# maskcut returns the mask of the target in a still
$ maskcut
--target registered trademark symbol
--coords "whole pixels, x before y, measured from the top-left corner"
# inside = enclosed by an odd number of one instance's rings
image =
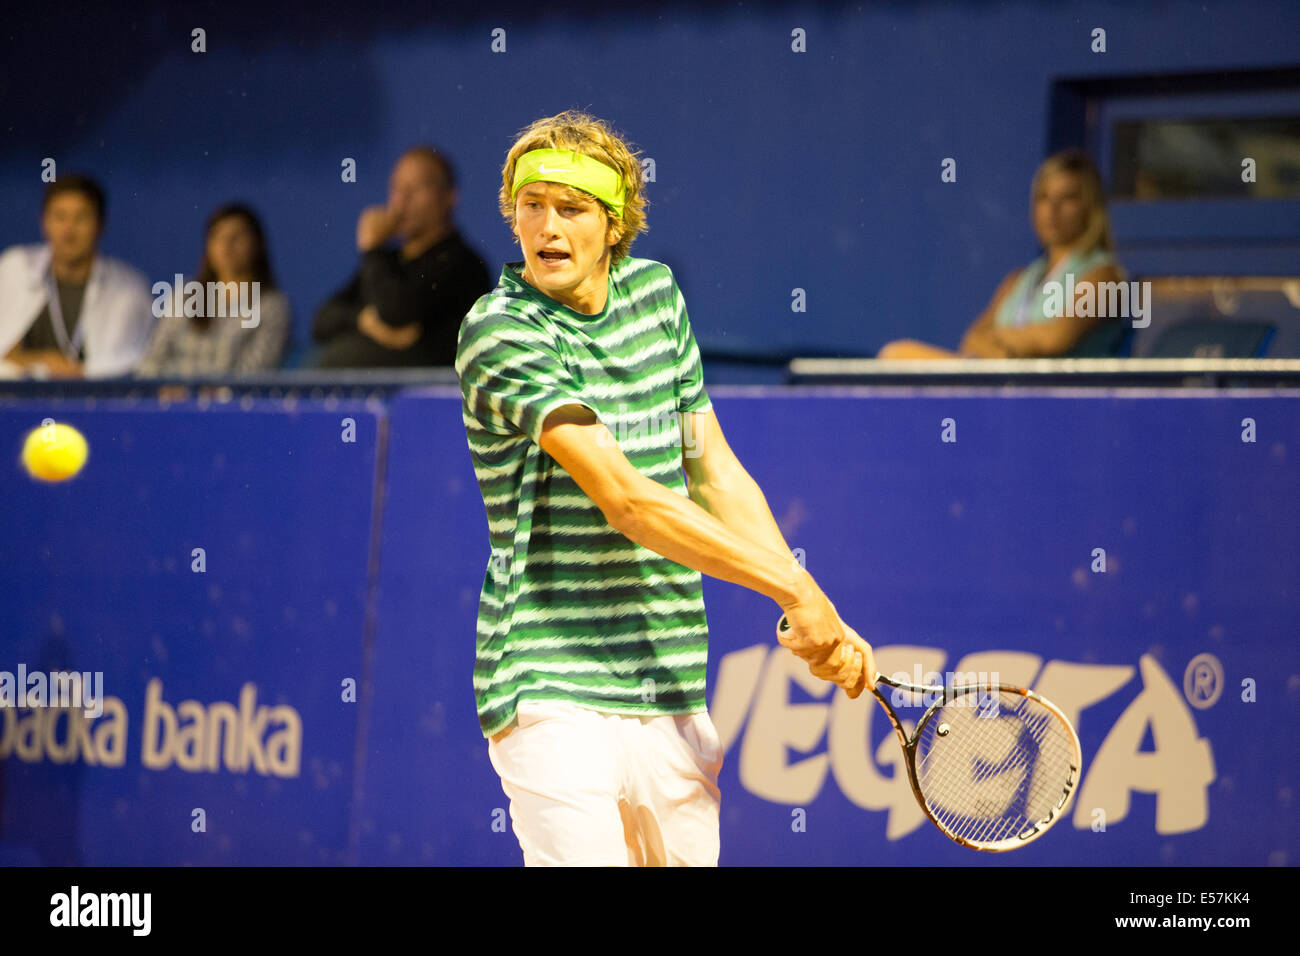
[[[1191,706],[1198,709],[1206,709],[1214,705],[1222,694],[1224,679],[1222,664],[1213,654],[1205,653],[1196,656],[1188,664],[1184,674],[1183,687],[1185,696]]]

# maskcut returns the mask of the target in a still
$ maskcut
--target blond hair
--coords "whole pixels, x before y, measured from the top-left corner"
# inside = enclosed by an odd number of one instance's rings
[[[1083,232],[1073,245],[1075,250],[1085,255],[1099,248],[1112,253],[1115,248],[1101,176],[1091,158],[1080,149],[1068,149],[1051,155],[1040,165],[1033,178],[1031,189],[1031,224],[1033,220],[1033,209],[1043,183],[1047,176],[1057,173],[1068,173],[1077,177],[1081,184],[1085,202],[1089,208],[1088,222]]]
[[[642,171],[637,151],[604,121],[583,112],[571,110],[537,120],[521,131],[508,153],[502,172],[502,186],[499,196],[500,211],[513,232],[515,227],[515,202],[512,191],[516,163],[521,156],[532,150],[550,148],[575,151],[610,166],[620,174],[626,190],[626,199],[621,220],[604,201],[597,200],[605,213],[607,228],[616,230],[619,238],[610,250],[611,265],[626,257],[636,237],[647,230]],[[574,190],[581,195],[595,199],[591,194],[581,190]]]

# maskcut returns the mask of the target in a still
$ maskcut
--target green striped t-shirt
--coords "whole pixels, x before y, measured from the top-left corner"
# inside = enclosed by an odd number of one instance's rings
[[[680,413],[711,409],[684,301],[669,267],[652,260],[625,258],[610,268],[605,310],[592,316],[571,310],[521,279],[523,262],[505,264],[497,288],[478,300],[461,325],[456,366],[461,386],[468,443],[488,518],[490,553],[479,604],[474,687],[482,732],[487,738],[513,724],[520,700],[562,699],[605,712],[652,716],[704,711],[708,634],[699,573],[632,542],[609,525],[599,508],[538,444],[546,414],[566,404],[584,404],[597,415],[636,470],[686,497]]]

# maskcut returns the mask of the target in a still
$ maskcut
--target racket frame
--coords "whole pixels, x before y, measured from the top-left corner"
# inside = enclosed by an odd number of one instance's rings
[[[1080,778],[1082,763],[1081,743],[1073,724],[1055,704],[1033,691],[1012,685],[986,683],[939,685],[919,685],[897,680],[878,673],[871,689],[873,695],[885,710],[904,753],[909,783],[918,804],[929,821],[946,836],[962,846],[984,852],[1004,852],[1021,848],[1039,837],[1063,817],[1072,800]],[[1068,733],[1071,749],[1070,767],[1061,797],[1054,804],[1046,816],[1024,828],[1014,836],[989,844],[968,840],[945,827],[927,805],[915,767],[916,746],[925,728],[943,706],[961,695],[986,695],[1005,693],[1034,701],[1052,713]],[[937,699],[928,707],[909,737],[900,719],[884,693],[880,689],[881,685],[896,690],[919,695],[937,695]],[[788,620],[783,614],[777,626],[778,640],[789,628]]]
[[[982,852],[1004,852],[1021,848],[1039,837],[1064,816],[1077,788],[1082,766],[1082,753],[1078,735],[1070,721],[1056,705],[1031,690],[1006,684],[980,683],[957,685],[919,685],[897,680],[878,674],[872,692],[885,710],[904,753],[909,783],[918,804],[932,824],[959,845]],[[1046,816],[1024,828],[1017,834],[990,845],[968,840],[948,829],[928,807],[919,782],[915,764],[916,748],[922,733],[943,706],[960,696],[971,695],[979,696],[1004,693],[1029,699],[1051,712],[1068,732],[1072,750],[1070,767],[1061,796]],[[881,686],[911,694],[936,697],[919,720],[910,736]]]

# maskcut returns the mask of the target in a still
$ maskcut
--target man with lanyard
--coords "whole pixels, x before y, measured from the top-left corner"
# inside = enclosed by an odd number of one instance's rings
[[[756,590],[776,600],[793,624],[791,636],[780,639],[822,676],[858,697],[875,671],[870,647],[840,619],[830,601],[793,557],[759,489],[727,447],[702,381],[700,357],[675,278],[665,264],[626,255],[645,222],[640,165],[628,146],[599,119],[573,111],[537,121],[522,133],[507,155],[499,205],[523,251],[523,261],[505,264],[496,290],[480,299],[462,324],[457,359],[468,442],[487,513],[491,553],[479,605],[474,686],[481,728],[510,805],[513,826],[528,865],[717,865],[720,741],[706,711],[704,695],[708,645],[700,572]]]
[[[0,256],[0,352],[12,369],[39,378],[108,377],[127,374],[143,354],[152,325],[150,296],[143,276],[123,263],[97,254],[97,245],[104,228],[104,199],[102,190],[92,180],[70,175],[48,185],[43,203],[42,230],[48,244],[11,247]]]

